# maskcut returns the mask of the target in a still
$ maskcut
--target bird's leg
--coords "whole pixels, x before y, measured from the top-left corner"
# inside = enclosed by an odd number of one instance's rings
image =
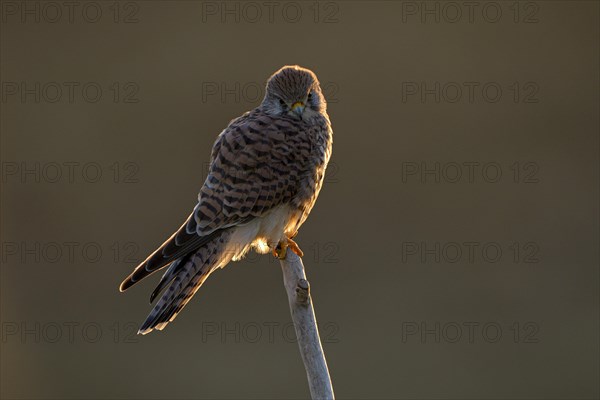
[[[279,259],[285,259],[287,253],[287,249],[288,245],[287,241],[280,241],[272,251],[273,256]]]
[[[285,259],[287,252],[288,247],[296,254],[300,257],[304,256],[303,252],[298,245],[292,238],[297,235],[297,231],[291,238],[287,238],[279,242],[275,248],[273,249],[272,254],[276,257],[280,259]]]

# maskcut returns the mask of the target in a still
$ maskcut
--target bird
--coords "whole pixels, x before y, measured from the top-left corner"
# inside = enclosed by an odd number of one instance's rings
[[[262,254],[272,253],[276,258],[285,259],[288,248],[302,258],[303,252],[293,239],[313,208],[323,184],[326,169],[332,153],[333,131],[327,111],[327,104],[317,76],[309,69],[294,65],[287,65],[276,71],[267,80],[264,98],[258,107],[232,120],[217,137],[212,148],[207,176],[198,194],[198,202],[183,225],[124,279],[120,286],[121,293],[158,270],[165,268],[165,272],[150,297],[150,303],[158,300],[137,333],[144,335],[155,330],[161,331],[175,319],[212,272],[242,258],[250,249]]]

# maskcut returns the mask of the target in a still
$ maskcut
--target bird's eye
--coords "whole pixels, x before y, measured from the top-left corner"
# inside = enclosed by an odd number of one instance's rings
[[[313,94],[311,91],[308,95],[308,100],[312,100]]]
[[[279,99],[279,102],[281,106],[285,106],[286,105],[285,101],[284,101],[281,99]]]

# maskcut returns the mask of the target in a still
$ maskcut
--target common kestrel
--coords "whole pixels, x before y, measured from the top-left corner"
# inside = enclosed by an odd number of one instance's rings
[[[252,248],[263,254],[272,251],[275,256],[284,258],[288,247],[301,256],[302,252],[292,239],[311,211],[322,186],[325,170],[332,152],[332,129],[326,110],[326,102],[316,75],[310,70],[297,66],[285,66],[273,74],[267,81],[265,98],[258,107],[233,120],[219,135],[213,147],[209,172],[198,196],[198,202],[185,224],[143,262],[122,283],[119,290],[123,291],[161,268],[169,266],[151,296],[150,301],[162,295],[137,333],[145,334],[155,329],[161,330],[172,321],[213,271],[241,258]]]

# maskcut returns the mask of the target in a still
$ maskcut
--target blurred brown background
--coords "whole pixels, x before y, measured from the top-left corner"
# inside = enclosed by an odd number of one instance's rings
[[[334,153],[327,181],[313,213],[299,235],[335,391],[339,398],[598,398],[598,295],[599,3],[594,1],[481,2],[465,3],[380,1],[243,3],[237,2],[166,1],[45,3],[1,1],[1,156],[2,160],[1,397],[9,399],[224,398],[300,398],[309,396],[305,374],[295,341],[279,265],[268,256],[253,256],[214,274],[182,314],[165,331],[142,337],[132,335],[149,311],[148,298],[159,276],[121,295],[117,285],[132,268],[177,228],[194,206],[215,137],[231,119],[259,104],[265,79],[284,64],[298,64],[315,70],[325,88],[335,133]]]

